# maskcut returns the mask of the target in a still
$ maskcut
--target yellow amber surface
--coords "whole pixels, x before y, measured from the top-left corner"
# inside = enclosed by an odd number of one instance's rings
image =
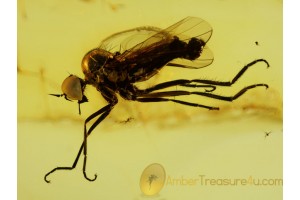
[[[282,48],[282,0],[188,0],[182,1],[156,0],[150,1],[130,0],[126,1],[112,0],[18,0],[18,94],[18,200],[25,200],[77,200],[122,199],[138,200],[147,199],[168,200],[191,199],[282,200],[282,183],[274,181],[282,179],[282,140],[283,136],[282,121]],[[142,89],[164,81],[178,79],[207,79],[223,81],[230,81],[244,65],[258,58],[265,58],[270,64],[269,69],[262,63],[252,66],[231,88],[219,87],[214,93],[226,96],[234,95],[244,87],[255,83],[266,83],[270,88],[256,88],[248,92],[233,102],[225,102],[197,96],[178,97],[174,98],[208,105],[221,107],[218,112],[171,103],[141,103],[124,101],[120,98],[118,103],[107,118],[95,129],[88,139],[87,176],[92,177],[97,172],[98,178],[92,183],[84,179],[82,172],[83,158],[80,159],[75,169],[71,171],[58,171],[49,176],[52,184],[47,184],[43,179],[45,174],[57,166],[72,166],[83,139],[83,130],[84,120],[93,113],[108,104],[95,88],[87,86],[85,94],[90,101],[81,105],[82,114],[78,116],[78,106],[76,102],[70,102],[47,94],[61,94],[61,83],[70,73],[83,78],[81,63],[83,57],[86,53],[100,44],[101,40],[117,32],[141,26],[153,26],[165,28],[188,16],[200,17],[209,23],[213,29],[212,36],[207,44],[214,55],[214,62],[207,67],[197,70],[167,67],[163,69],[146,83],[137,85]],[[140,179],[142,171],[151,163],[160,163],[165,168],[166,176],[165,184],[158,194],[150,196],[142,193],[140,189]],[[269,185],[255,185],[257,180],[269,180]],[[219,181],[228,179],[237,184],[226,185],[227,181]],[[175,86],[172,90],[183,89]],[[243,179],[249,181],[244,185]]]

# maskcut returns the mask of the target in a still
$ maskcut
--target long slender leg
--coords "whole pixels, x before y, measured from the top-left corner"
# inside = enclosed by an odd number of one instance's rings
[[[255,85],[251,85],[244,88],[234,95],[232,96],[223,96],[210,93],[198,92],[191,92],[191,94],[199,95],[204,96],[215,99],[217,99],[225,101],[232,101],[238,98],[242,95],[247,91],[254,88],[259,87],[266,87],[264,88],[268,89],[268,85],[266,84],[253,84]]]
[[[165,82],[146,89],[145,90],[141,90],[138,92],[145,93],[143,94],[148,93],[158,90],[167,88],[173,86],[196,87],[209,87],[212,89],[210,90],[206,90],[206,92],[210,92],[214,90],[215,90],[216,86],[214,85],[226,86],[230,86],[236,82],[245,72],[248,68],[254,65],[259,62],[264,62],[269,68],[269,64],[266,60],[262,59],[257,59],[248,64],[243,67],[231,81],[224,81],[226,82],[221,81],[217,81],[201,79],[191,79],[193,80],[180,79],[172,81]],[[199,85],[194,83],[209,84],[207,85]]]
[[[93,115],[89,117],[85,120],[84,129],[84,140],[83,144],[84,148],[83,151],[84,157],[83,168],[83,172],[84,176],[87,180],[92,181],[96,180],[97,176],[97,174],[96,173],[93,179],[88,178],[86,174],[87,153],[87,138],[91,133],[98,125],[100,123],[107,117],[115,105],[117,104],[118,100],[115,94],[108,88],[102,87],[104,88],[99,88],[99,90],[104,98],[105,100],[109,102],[109,104],[102,115],[95,121],[89,129],[90,130],[86,131],[86,124],[96,116]]]
[[[159,97],[139,97],[135,99],[135,101],[142,102],[169,102],[169,101],[185,105],[195,107],[200,107],[205,108],[209,110],[219,110],[219,108],[217,107],[208,106],[200,104],[193,103],[185,101],[178,100],[174,99],[171,99]],[[170,97],[172,96],[171,94]]]
[[[84,140],[83,144],[84,148],[84,155],[83,172],[84,176],[87,180],[92,181],[96,180],[97,176],[97,174],[96,173],[93,179],[88,178],[86,174],[86,170],[87,154],[87,138],[98,124],[100,123],[107,117],[111,110],[113,106],[111,105],[107,105],[109,106],[105,112],[97,119],[89,129],[90,130],[86,131],[86,125],[92,118],[89,119],[89,118],[86,119],[84,127]]]
[[[232,96],[223,96],[205,92],[193,92],[181,90],[171,91],[158,92],[150,93],[138,96],[137,100],[145,102],[148,101],[143,99],[151,99],[155,98],[161,99],[156,101],[172,101],[177,103],[181,103],[177,101],[179,100],[167,99],[161,98],[164,97],[170,97],[188,95],[197,95],[204,96],[215,99],[226,101],[232,101],[238,98],[242,95],[247,91],[256,87],[263,87],[268,88],[268,85],[266,84],[253,84],[255,85],[251,85],[244,88],[234,95]],[[183,103],[181,104],[189,105],[191,104],[191,106],[200,107],[209,108],[209,106],[205,106],[201,105],[202,106],[196,106],[200,104],[192,104],[188,102]]]
[[[239,91],[239,92],[232,96],[223,96],[210,93],[203,92],[199,92],[179,91],[173,91],[159,92],[146,94],[139,96],[133,100],[143,102],[167,102],[169,101],[189,106],[207,108],[205,109],[214,110],[219,110],[219,108],[217,107],[208,106],[200,104],[192,103],[190,102],[173,99],[165,98],[163,97],[170,97],[188,95],[193,95],[191,94],[197,95],[204,96],[215,99],[226,101],[232,101],[238,98],[242,95],[247,91],[256,87],[264,87],[268,88],[268,84],[255,84],[246,87]]]
[[[83,142],[74,161],[72,166],[70,167],[57,167],[52,170],[49,172],[44,176],[44,180],[48,183],[50,183],[50,180],[47,180],[47,177],[51,174],[58,170],[71,170],[75,168],[77,164],[82,151],[84,147],[85,142]],[[103,116],[101,114],[109,109],[110,109],[110,105],[107,105],[94,113],[88,117],[85,121],[85,127],[87,123],[94,118],[100,115]],[[95,126],[96,121],[91,127],[87,133],[88,136],[96,126],[96,124]],[[103,119],[97,124],[98,125]],[[97,122],[99,120],[98,118]]]
[[[258,59],[249,63],[242,68],[234,78],[230,81],[224,81],[226,82],[220,81],[204,80],[196,79],[192,81],[194,82],[208,84],[224,86],[230,86],[236,82],[245,72],[248,68],[254,65],[259,62],[264,62],[269,68],[269,63],[264,59]]]
[[[204,90],[210,92],[216,89],[216,86],[210,85],[205,85],[193,84],[193,82],[198,82],[194,80],[180,79],[177,80],[169,81],[155,85],[155,86],[142,90],[138,90],[142,93],[148,93],[157,90],[163,89],[174,86],[190,87],[197,88],[210,88]]]

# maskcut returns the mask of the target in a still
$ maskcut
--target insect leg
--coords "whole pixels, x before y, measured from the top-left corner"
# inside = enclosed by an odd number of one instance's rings
[[[239,92],[232,96],[223,96],[210,93],[206,92],[198,92],[182,91],[184,90],[178,91],[169,91],[150,93],[138,96],[135,100],[141,102],[165,102],[170,101],[181,104],[189,106],[200,107],[205,108],[211,110],[219,110],[219,108],[217,107],[213,107],[200,104],[193,103],[174,99],[169,99],[164,97],[171,97],[189,95],[197,95],[204,96],[209,98],[216,99],[224,101],[232,101],[238,98],[244,94],[247,91],[254,88],[259,87],[264,87],[268,88],[268,84],[255,84],[246,87],[239,91]]]
[[[191,87],[198,88],[202,87],[204,88],[208,88],[210,89],[205,89],[206,92],[211,92],[215,90],[217,85],[224,86],[230,86],[234,84],[245,72],[248,68],[259,62],[263,62],[267,64],[267,67],[269,67],[269,63],[266,60],[262,59],[257,59],[248,64],[244,66],[232,80],[223,82],[224,81],[217,81],[201,79],[194,79],[190,80],[184,79],[180,79],[166,82],[158,84],[152,87],[142,90],[138,90],[139,93],[143,94],[147,94],[154,91],[174,86]],[[199,83],[202,84],[208,84],[206,85],[199,85]]]
[[[85,142],[83,142],[80,148],[73,164],[71,167],[57,167],[52,170],[49,172],[44,176],[44,180],[48,183],[50,183],[50,180],[47,179],[48,176],[58,170],[73,170],[76,166],[78,162],[80,156],[84,148]],[[89,134],[90,136],[91,131],[96,127],[96,122],[105,114],[101,115],[103,113],[103,112],[107,112],[110,108],[111,106],[110,104],[102,108],[87,118],[85,122],[85,127],[87,123],[94,118],[100,115],[100,118],[96,121],[85,135],[85,139]],[[100,121],[99,121],[97,125],[103,120],[106,116]]]
[[[107,88],[103,88],[100,91],[102,95],[109,103],[110,104],[104,107],[105,108],[102,114],[97,114],[95,113],[90,116],[85,120],[84,129],[84,138],[83,145],[84,147],[83,152],[84,156],[83,169],[83,173],[85,178],[90,181],[95,181],[97,177],[97,175],[96,173],[93,179],[88,178],[86,174],[86,170],[87,154],[87,138],[91,133],[109,114],[115,105],[117,104],[118,100],[114,93],[112,93],[112,91]],[[86,125],[87,123],[98,115],[101,115],[100,116],[92,125],[88,130],[87,132],[86,128]]]
[[[192,82],[199,83],[209,84],[214,85],[226,86],[230,86],[234,84],[245,72],[248,68],[254,65],[259,62],[264,62],[269,68],[269,63],[264,59],[258,59],[249,63],[243,67],[231,81],[224,81],[226,82],[220,81],[206,80],[196,79],[192,80]]]
[[[215,90],[216,88],[216,86],[212,85],[204,85],[194,84],[195,81],[193,80],[182,79],[178,79],[178,80],[169,81],[161,83],[149,88],[143,90],[139,90],[139,92],[143,94],[150,93],[150,92],[158,90],[163,89],[174,86],[190,87],[197,88],[208,88],[210,89],[205,89],[206,92],[211,92]]]
[[[159,97],[139,97],[135,99],[135,101],[142,102],[171,102],[169,101],[173,102],[189,106],[196,107],[200,107],[205,108],[209,110],[219,110],[219,108],[217,107],[213,107],[200,104],[193,103],[185,101],[178,100],[174,99],[171,99]],[[172,96],[171,94],[170,96]]]
[[[107,117],[110,112],[112,108],[112,106],[111,105],[107,105],[109,106],[104,112],[92,125],[89,129],[90,130],[86,131],[86,125],[90,120],[94,118],[95,117],[89,118],[91,119],[87,118],[86,122],[85,120],[84,129],[84,134],[83,151],[84,157],[83,168],[83,172],[84,176],[87,180],[92,181],[96,180],[97,176],[97,174],[95,174],[93,179],[88,178],[86,174],[86,170],[87,154],[87,137],[89,136],[96,126],[98,126],[101,121],[102,121]]]
[[[199,95],[204,96],[211,98],[220,100],[225,101],[232,101],[238,98],[244,94],[245,92],[251,89],[258,87],[266,87],[264,88],[268,89],[268,85],[266,84],[253,84],[255,85],[251,85],[244,88],[234,95],[232,96],[223,96],[210,93],[200,92],[191,92],[191,94]]]

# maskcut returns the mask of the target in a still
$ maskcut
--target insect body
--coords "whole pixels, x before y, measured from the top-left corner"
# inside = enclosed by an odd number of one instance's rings
[[[225,101],[232,101],[238,98],[248,90],[257,87],[263,87],[268,88],[268,84],[255,84],[246,87],[233,96],[222,96],[211,93],[219,86],[230,86],[236,82],[244,73],[248,68],[259,62],[264,62],[269,66],[268,62],[263,59],[255,60],[243,67],[241,71],[230,81],[223,82],[205,79],[181,79],[164,82],[145,89],[138,88],[134,83],[145,81],[157,74],[159,70],[166,66],[190,69],[196,69],[208,66],[213,62],[213,55],[206,45],[212,34],[212,29],[207,22],[199,18],[192,17],[188,17],[163,30],[155,27],[141,27],[117,33],[103,40],[99,47],[90,51],[83,57],[82,64],[82,70],[85,76],[84,80],[72,74],[64,80],[62,87],[63,94],[51,94],[58,97],[63,96],[68,100],[74,100],[78,101],[80,114],[80,104],[88,101],[84,93],[86,85],[92,85],[98,90],[108,104],[91,115],[85,120],[84,127],[84,139],[73,165],[69,167],[59,167],[55,168],[46,174],[44,178],[46,182],[50,182],[47,178],[49,175],[58,170],[71,170],[75,168],[83,150],[84,155],[83,172],[85,178],[90,181],[94,181],[97,177],[89,178],[86,173],[87,153],[87,138],[99,123],[105,119],[118,102],[117,94],[127,100],[142,102],[167,102],[169,101],[189,106],[205,108],[211,110],[217,110],[220,108],[176,99],[170,97],[189,95],[197,95]],[[169,90],[159,91],[163,89],[168,89],[173,86],[200,88],[204,88],[204,91]],[[87,130],[87,123],[96,117],[96,121]]]

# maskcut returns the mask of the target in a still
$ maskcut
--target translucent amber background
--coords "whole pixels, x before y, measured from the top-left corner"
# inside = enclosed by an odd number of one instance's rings
[[[282,10],[282,1],[272,0],[196,0],[174,1],[161,0],[147,1],[130,0],[126,1],[108,0],[60,0],[18,0],[18,196],[18,200],[63,199],[160,199],[282,199],[282,187],[273,185],[264,186],[246,185],[229,186],[221,185],[179,185],[166,184],[158,195],[151,197],[144,196],[139,187],[140,176],[146,166],[152,163],[160,163],[165,169],[167,178],[178,178],[196,179],[203,175],[207,178],[222,179],[247,179],[251,177],[255,179],[282,179]],[[264,58],[271,64],[269,69],[263,64],[254,65],[232,88],[220,88],[214,93],[231,96],[247,85],[258,83],[267,83],[270,89],[256,88],[232,103],[218,101],[196,96],[183,98],[187,100],[220,107],[220,111],[210,111],[168,103],[160,103],[144,104],[120,100],[109,117],[98,126],[88,140],[88,154],[87,173],[91,178],[95,172],[99,178],[93,183],[84,180],[82,173],[82,158],[74,171],[58,171],[50,176],[51,184],[46,184],[43,179],[45,173],[57,166],[71,166],[83,139],[83,124],[85,117],[107,104],[92,86],[87,88],[86,94],[91,102],[82,105],[82,115],[79,117],[77,104],[66,101],[62,98],[57,98],[47,95],[51,93],[61,93],[60,84],[70,73],[83,77],[80,64],[84,54],[91,49],[97,47],[102,39],[116,32],[140,26],[150,25],[165,28],[188,16],[200,17],[209,22],[213,28],[213,34],[208,44],[215,57],[213,64],[203,69],[193,70],[165,68],[148,83],[139,86],[144,87],[167,80],[182,78],[190,79],[203,78],[224,81],[231,80],[244,65],[255,59]],[[265,132],[271,132],[269,136],[265,138]]]

